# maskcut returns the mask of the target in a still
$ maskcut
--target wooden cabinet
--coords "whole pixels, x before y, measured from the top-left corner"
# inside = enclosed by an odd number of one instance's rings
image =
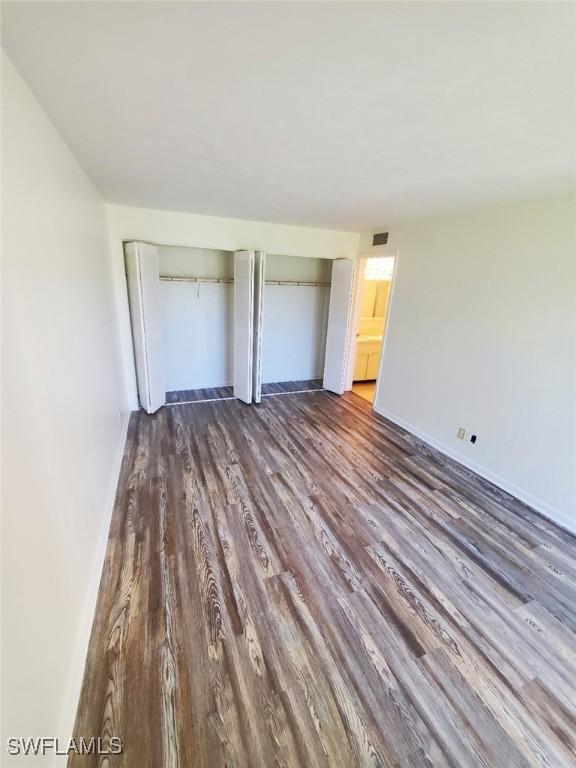
[[[359,381],[366,380],[367,377],[368,355],[359,351],[357,351],[354,373],[353,377],[354,381]]]
[[[366,379],[371,380],[375,380],[378,375],[380,360],[380,351],[376,352],[378,353],[368,355],[367,367],[366,372]]]
[[[356,381],[374,380],[377,378],[380,361],[381,347],[381,341],[362,341],[360,338],[357,343],[355,367],[353,379]]]

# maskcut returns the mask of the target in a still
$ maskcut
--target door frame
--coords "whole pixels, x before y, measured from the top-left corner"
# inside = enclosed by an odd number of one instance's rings
[[[349,328],[347,370],[346,369],[345,388],[348,392],[352,389],[357,347],[357,336],[360,320],[361,298],[364,281],[364,271],[367,260],[372,257],[389,256],[394,256],[394,263],[381,347],[380,358],[374,398],[372,409],[377,401],[381,378],[390,315],[394,297],[399,256],[399,249],[385,247],[373,248],[368,252],[359,253],[356,260],[356,277],[354,285],[352,319]]]

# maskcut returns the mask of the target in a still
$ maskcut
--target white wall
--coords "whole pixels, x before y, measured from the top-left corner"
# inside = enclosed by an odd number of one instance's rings
[[[262,364],[262,383],[315,379],[323,376],[330,288],[325,286],[282,285],[266,284],[264,290],[263,309]],[[320,259],[307,259],[289,256],[267,255],[265,277],[266,281],[295,281],[331,283],[331,261]]]
[[[262,360],[262,383],[315,379],[323,376],[330,288],[326,287],[279,286],[267,285],[264,292],[263,313]]]
[[[158,249],[159,253],[159,267],[161,275],[187,277],[227,278],[234,279],[234,252],[222,250],[184,247],[160,245]]]
[[[355,257],[360,237],[357,233],[224,218],[113,205],[107,205],[110,241],[114,273],[117,309],[119,315],[123,365],[129,403],[134,410],[138,405],[122,245],[123,240],[143,240],[159,244],[233,251],[238,249],[251,248],[271,253],[289,254],[295,256],[326,258]]]
[[[273,254],[268,254],[266,260],[265,276],[266,280],[287,280],[309,282],[331,282],[332,264],[331,260],[316,258],[301,258],[297,257]]]
[[[3,56],[2,214],[3,290],[2,468],[3,472],[2,601],[3,713],[4,736],[54,735],[69,739],[73,723],[123,445],[128,411],[120,356],[105,210],[98,194],[11,63]],[[25,758],[7,758],[7,764],[27,765]],[[41,765],[41,757],[30,762]]]
[[[480,209],[464,213],[401,223],[390,227],[389,249],[399,251],[376,409],[446,451],[564,525],[576,530],[576,280],[575,199],[567,197]],[[478,435],[476,446],[455,437],[459,425]],[[361,252],[370,252],[368,235],[362,241]]]
[[[160,282],[160,293],[163,348],[167,391],[232,385],[233,347],[233,285],[227,284]],[[329,293],[326,287],[266,285],[264,294],[263,383],[316,378],[323,374]],[[232,251],[174,246],[159,246],[160,275],[186,277],[233,278],[234,260]],[[268,254],[266,265],[266,279],[330,283],[332,260]]]
[[[193,283],[160,281],[160,301],[162,324],[162,345],[164,356],[164,372],[167,391],[226,386],[232,384],[234,291],[232,283]],[[233,278],[234,268],[234,258],[232,253],[227,251],[180,247],[160,246],[159,251],[160,274],[181,277]]]

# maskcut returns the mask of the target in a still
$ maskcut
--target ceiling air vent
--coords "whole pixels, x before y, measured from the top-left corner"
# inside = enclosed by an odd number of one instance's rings
[[[388,241],[388,231],[383,233],[378,233],[373,235],[373,240],[372,245],[375,246],[386,245]]]

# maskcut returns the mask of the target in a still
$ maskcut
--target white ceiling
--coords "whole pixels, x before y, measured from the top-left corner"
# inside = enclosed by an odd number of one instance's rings
[[[575,5],[571,3],[370,3],[15,2],[3,4],[3,45],[103,195],[109,202],[243,218],[361,230],[438,210],[563,191],[575,182]]]

